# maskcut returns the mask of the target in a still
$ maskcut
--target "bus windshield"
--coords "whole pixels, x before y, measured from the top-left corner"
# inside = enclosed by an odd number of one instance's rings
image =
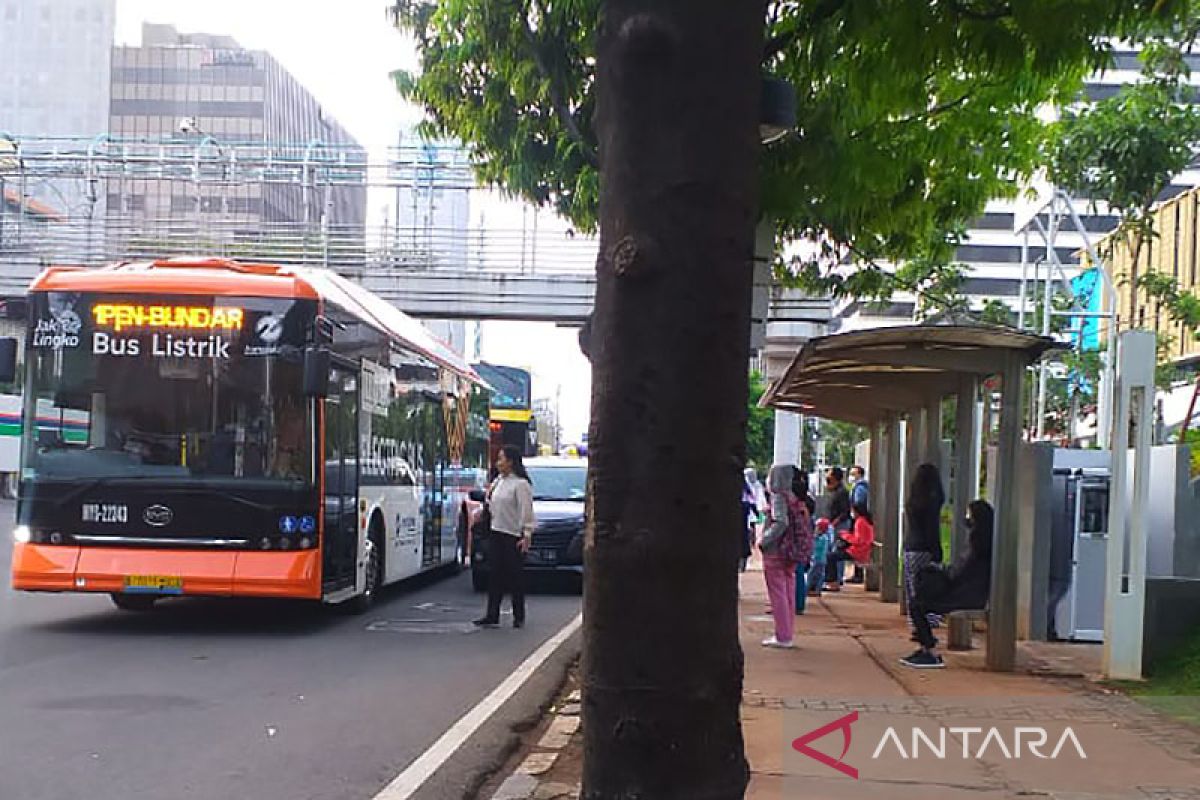
[[[302,353],[315,319],[315,300],[184,295],[123,295],[38,292],[31,298],[22,472],[22,479],[147,478],[313,483],[313,418],[302,388]]]

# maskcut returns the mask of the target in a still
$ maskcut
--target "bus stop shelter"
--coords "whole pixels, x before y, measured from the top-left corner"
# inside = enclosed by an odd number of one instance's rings
[[[957,398],[955,419],[952,553],[964,546],[962,524],[968,503],[978,495],[980,443],[977,437],[980,389],[985,380],[999,378],[1001,390],[996,475],[990,476],[996,520],[986,658],[990,670],[1011,670],[1015,662],[1019,544],[1019,524],[1014,472],[1022,433],[1022,400],[1025,374],[1030,366],[1059,345],[1053,340],[1004,327],[954,322],[864,330],[812,339],[805,343],[782,376],[769,387],[760,404],[776,409],[862,425],[871,431],[871,503],[883,549],[881,568],[881,599],[890,603],[899,600],[899,561],[903,492],[901,474],[911,475],[921,462],[938,465],[945,479],[949,466],[942,459],[942,404],[947,395]]]

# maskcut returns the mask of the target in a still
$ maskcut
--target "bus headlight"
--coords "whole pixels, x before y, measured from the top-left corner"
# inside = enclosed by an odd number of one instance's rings
[[[29,543],[32,539],[32,532],[30,527],[26,525],[18,525],[13,530],[13,537],[16,543]]]

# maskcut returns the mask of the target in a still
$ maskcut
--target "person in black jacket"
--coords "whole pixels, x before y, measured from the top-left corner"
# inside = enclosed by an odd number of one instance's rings
[[[968,534],[967,549],[948,570],[938,565],[928,566],[920,573],[916,582],[916,597],[909,607],[910,616],[921,648],[905,658],[900,663],[913,668],[943,668],[943,659],[933,651],[937,644],[929,622],[930,613],[947,613],[951,611],[986,608],[989,601],[994,523],[994,510],[986,501],[976,500],[969,505],[967,518]]]
[[[940,564],[943,559],[941,543],[941,512],[945,499],[941,476],[936,466],[927,463],[918,466],[910,485],[905,504],[905,531],[903,544],[904,578],[907,603],[911,606],[915,598],[915,576],[930,564]]]
[[[828,499],[828,518],[834,542],[844,534],[848,534],[852,527],[850,494],[845,484],[844,471],[839,467],[833,467],[826,473],[826,495]],[[843,563],[832,560],[827,562],[824,578],[826,583],[825,590],[833,592],[841,591]]]

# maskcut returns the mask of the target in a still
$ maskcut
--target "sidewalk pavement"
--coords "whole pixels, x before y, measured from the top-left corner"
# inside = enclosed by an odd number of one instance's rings
[[[870,800],[1045,798],[1049,800],[1200,800],[1200,731],[1156,714],[1138,702],[1104,689],[1087,677],[1096,664],[1094,646],[1022,646],[1016,673],[992,673],[983,668],[982,636],[976,636],[976,650],[945,654],[947,669],[923,671],[903,667],[898,660],[915,648],[896,604],[884,604],[857,585],[809,602],[805,614],[798,619],[796,650],[765,649],[760,643],[773,632],[761,572],[750,570],[742,578],[740,638],[745,654],[744,736],[753,775],[746,797],[752,800],[803,798]],[[566,698],[539,734],[540,744],[522,757],[521,767],[493,796],[499,800],[577,798],[582,748],[576,722],[566,722],[579,712],[575,698]],[[824,727],[828,732],[800,742],[810,753],[797,752],[792,743]]]

